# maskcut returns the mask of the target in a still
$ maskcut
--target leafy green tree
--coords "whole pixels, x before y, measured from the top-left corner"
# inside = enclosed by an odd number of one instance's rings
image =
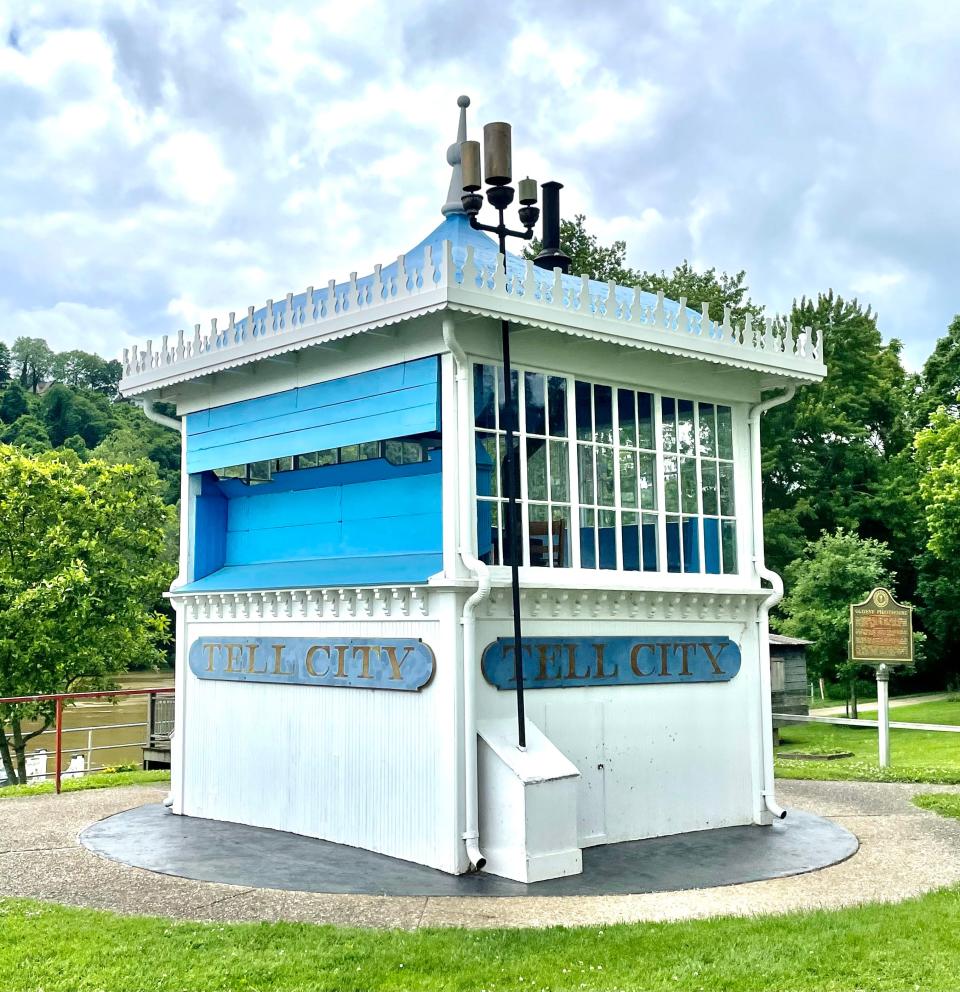
[[[804,541],[815,540],[821,532],[844,528],[888,543],[894,552],[898,573],[912,591],[911,562],[919,548],[917,507],[909,496],[913,490],[909,427],[906,414],[907,381],[900,359],[901,342],[894,340],[884,343],[871,310],[854,301],[847,301],[831,292],[796,304],[791,315],[794,328],[809,325],[825,335],[824,351],[829,374],[823,383],[800,388],[793,402],[773,409],[763,419],[763,467],[768,559],[775,569],[782,570],[803,552]]]
[[[934,350],[925,363],[919,378],[914,406],[914,416],[917,427],[925,427],[931,416],[939,407],[956,408],[960,402],[960,315],[956,315],[948,328],[947,333],[938,340]]]
[[[779,608],[779,614],[771,618],[776,630],[786,635],[808,639],[812,642],[807,651],[808,673],[815,678],[850,681],[853,692],[858,667],[847,662],[849,631],[849,604],[863,600],[876,585],[893,589],[894,574],[889,570],[890,550],[880,541],[862,538],[850,532],[839,530],[806,544],[801,556],[789,565],[786,576],[786,594]]]
[[[72,435],[65,440],[61,447],[65,451],[73,451],[81,461],[86,461],[89,457],[89,450],[83,438],[79,435]]]
[[[725,307],[730,306],[731,319],[740,323],[748,312],[755,318],[762,316],[763,310],[750,300],[744,270],[732,276],[712,268],[698,273],[686,259],[669,274],[633,270],[626,265],[627,242],[619,239],[608,246],[601,245],[596,235],[587,232],[585,215],[580,214],[573,221],[561,220],[560,247],[572,260],[571,271],[605,282],[612,280],[620,285],[637,286],[652,293],[662,290],[666,298],[675,301],[685,298],[689,307],[699,311],[703,303],[708,303],[711,319],[722,321]],[[543,244],[535,238],[524,251],[524,257],[534,259]]]
[[[108,465],[100,461],[81,462],[73,455],[69,460],[54,453],[32,458],[12,447],[0,448],[0,696],[47,694],[108,685],[111,676],[144,659],[161,661],[160,645],[167,637],[167,620],[152,607],[172,577],[175,568],[164,560],[164,528],[171,511],[162,503],[156,480],[144,465]],[[9,779],[24,782],[26,743],[52,725],[53,707],[47,704],[0,704],[0,758]]]
[[[0,397],[0,422],[11,424],[28,411],[29,405],[27,397],[19,383],[13,382],[7,386]]]
[[[21,385],[36,394],[40,384],[52,371],[54,359],[53,353],[47,344],[43,339],[22,336],[15,340],[11,353],[14,360],[18,365],[18,372]]]
[[[960,554],[960,415],[941,407],[931,417],[930,425],[916,434],[915,443],[918,465],[920,469],[919,486],[925,509],[925,518],[928,532],[927,547],[939,559],[956,563]]]
[[[43,423],[31,414],[24,414],[15,421],[0,434],[0,442],[9,445],[15,445],[27,452],[36,454],[49,449],[51,445],[49,436]]]
[[[4,342],[0,342],[0,386],[4,385],[10,381],[11,357],[10,349]]]
[[[97,355],[80,350],[71,350],[55,354],[51,367],[51,375],[54,380],[75,388],[86,387],[110,395],[115,395],[122,373],[122,367],[119,361],[108,361]]]
[[[571,271],[579,275],[586,274],[591,278],[606,282],[611,280],[622,285],[635,285],[636,273],[625,265],[626,243],[620,239],[609,246],[601,245],[597,237],[586,230],[585,215],[576,215],[573,221],[561,220],[560,240],[561,248],[572,260]],[[523,252],[525,258],[533,259],[542,250],[542,242],[534,238]]]

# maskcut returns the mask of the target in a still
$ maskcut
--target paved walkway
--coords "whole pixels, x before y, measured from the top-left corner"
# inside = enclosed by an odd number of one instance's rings
[[[894,697],[889,700],[890,709],[926,703],[944,701],[952,694],[945,692],[940,692],[903,697]],[[811,707],[810,716],[846,716],[846,704],[841,704],[822,707]],[[866,711],[875,711],[877,707],[877,701],[860,702],[858,709]]]
[[[182,919],[221,921],[287,920],[407,928],[458,925],[467,927],[581,925],[629,921],[686,919],[722,914],[754,914],[813,908],[833,908],[870,901],[895,902],[960,880],[960,823],[917,808],[909,800],[917,792],[960,792],[960,787],[861,783],[788,781],[778,784],[780,802],[832,818],[860,837],[860,851],[846,862],[810,874],[719,888],[638,895],[528,898],[389,897],[291,892],[194,881],[123,866],[90,853],[76,842],[78,833],[94,821],[132,807],[157,801],[163,790],[145,786],[16,799],[0,799],[0,896],[19,896],[133,914],[150,914]]]

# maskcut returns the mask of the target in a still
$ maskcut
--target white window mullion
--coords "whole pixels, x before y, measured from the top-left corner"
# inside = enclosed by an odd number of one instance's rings
[[[623,571],[622,529],[621,524],[622,505],[620,482],[620,456],[618,387],[611,387],[611,417],[613,448],[614,492],[614,520],[616,567],[617,571]]]
[[[661,394],[653,393],[654,442],[656,451],[657,520],[658,558],[658,571],[667,572],[667,564],[666,516],[667,512],[665,500],[665,461],[666,455],[663,444],[663,436]]]
[[[516,399],[518,408],[517,415],[517,431],[515,439],[515,448],[518,458],[519,484],[519,493],[518,510],[521,522],[521,565],[529,565],[529,525],[527,475],[525,402],[525,378],[521,370],[515,369],[517,376]]]
[[[566,394],[567,412],[568,478],[570,502],[570,538],[571,566],[576,569],[581,568],[580,516],[581,506],[580,501],[578,459],[579,455],[576,426],[575,379],[567,377],[566,381],[567,385]]]
[[[699,401],[693,399],[694,453],[696,468],[697,500],[697,528],[699,547],[699,570],[700,574],[706,574],[704,525],[705,521],[702,499],[703,492],[699,426]]]

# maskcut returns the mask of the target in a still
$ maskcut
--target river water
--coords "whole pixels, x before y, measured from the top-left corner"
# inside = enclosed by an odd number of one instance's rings
[[[87,768],[110,767],[121,765],[142,766],[142,748],[147,736],[148,695],[84,701],[63,707],[63,769],[66,770],[73,754],[83,754]],[[174,672],[168,669],[161,672],[130,672],[118,678],[119,688],[132,689],[160,687],[174,688]],[[27,754],[42,749],[47,751],[47,771],[50,776],[55,772],[55,731],[51,729],[27,743]],[[28,731],[37,725],[26,724],[24,729]]]

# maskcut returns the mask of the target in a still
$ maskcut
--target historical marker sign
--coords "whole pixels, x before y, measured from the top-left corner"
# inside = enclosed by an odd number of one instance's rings
[[[913,663],[912,607],[897,604],[888,589],[875,588],[864,602],[850,605],[850,661],[863,663],[892,665]]]

